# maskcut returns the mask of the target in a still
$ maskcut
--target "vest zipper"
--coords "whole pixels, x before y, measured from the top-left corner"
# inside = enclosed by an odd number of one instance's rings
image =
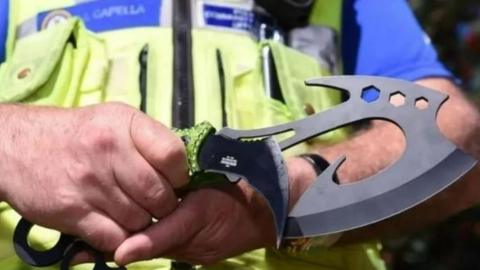
[[[191,16],[191,0],[173,0],[173,36],[174,54],[173,87],[172,126],[176,128],[189,128],[195,124],[194,113],[194,92],[193,73],[192,40],[191,31],[192,27]]]
[[[225,70],[224,66],[223,59],[221,52],[218,48],[216,51],[217,65],[219,78],[220,86],[221,101],[222,121],[222,127],[226,127],[228,122],[227,120],[226,105],[226,89],[225,74]]]
[[[173,81],[173,93],[172,116],[172,127],[181,129],[190,128],[195,124],[194,113],[195,108],[194,103],[193,63],[192,50],[192,40],[191,31],[192,27],[191,16],[191,0],[173,0],[173,39],[174,53]],[[171,266],[171,270],[195,269],[191,264],[172,261]]]
[[[148,76],[147,78],[148,70],[148,57],[149,49],[148,45],[145,45],[142,49],[139,56],[140,72],[139,78],[140,92],[141,99],[140,106],[140,110],[145,113],[147,113],[147,104],[146,106],[147,98],[147,90]]]

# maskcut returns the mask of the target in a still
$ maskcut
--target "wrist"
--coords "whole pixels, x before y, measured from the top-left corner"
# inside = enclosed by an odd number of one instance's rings
[[[294,206],[300,198],[310,185],[315,181],[317,174],[314,167],[305,159],[300,157],[291,157],[286,160],[288,170],[289,186],[289,211],[291,211]]]
[[[323,171],[329,167],[329,162],[322,157],[316,154],[307,154],[291,158],[287,161],[289,171],[290,189],[290,201],[289,206],[291,210],[302,195]],[[311,247],[320,247],[327,248],[335,244],[339,240],[343,233],[337,233],[335,234],[327,235],[316,237],[308,237],[284,241],[282,246],[289,252],[295,253],[308,251]],[[339,181],[336,178],[335,181]]]
[[[64,109],[58,109],[51,107],[34,106],[10,104],[0,105],[0,123],[2,130],[0,140],[0,201],[12,203],[13,198],[18,195],[18,190],[21,190],[19,183],[23,181],[32,181],[31,177],[26,176],[32,171],[31,151],[41,151],[40,149],[43,145],[41,141],[42,136],[51,136],[44,134],[48,131],[53,130],[49,127],[53,124],[60,126],[61,119],[58,115],[58,111]]]
[[[10,171],[12,171],[10,164],[10,156],[12,151],[12,147],[16,146],[15,135],[12,120],[16,118],[21,106],[15,105],[5,104],[0,106],[0,125],[2,126],[2,130],[0,140],[0,202],[3,202],[7,200],[7,195],[9,179],[10,177],[8,173]]]

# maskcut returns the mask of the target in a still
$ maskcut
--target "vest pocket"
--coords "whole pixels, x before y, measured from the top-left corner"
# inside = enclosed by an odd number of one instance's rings
[[[239,63],[239,59],[235,62],[227,62],[227,68],[225,74],[227,86],[226,89],[226,100],[228,120],[228,126],[241,129],[250,129],[266,127],[295,120],[295,115],[289,106],[281,101],[268,96],[265,90],[264,81],[260,54],[261,55],[262,46],[258,45],[258,49],[257,60],[253,63],[245,61],[245,63]],[[244,67],[242,70],[238,71],[238,66]]]
[[[102,74],[107,74],[99,70],[95,70],[96,76],[92,76],[93,63],[102,58],[91,58],[92,51],[91,44],[99,41],[94,39],[76,18],[51,28],[18,40],[15,45],[12,57],[4,65],[4,70],[0,76],[0,102],[18,102],[42,105],[49,105],[71,107],[90,102],[84,102],[81,97],[82,88],[89,93],[103,88]],[[96,97],[96,103],[101,101],[101,94]],[[81,81],[88,74],[88,80]],[[94,61],[88,60],[97,59]]]
[[[288,47],[276,42],[267,42],[266,44],[271,48],[278,79],[282,94],[286,105],[289,109],[292,115],[293,120],[297,120],[322,111],[332,107],[342,102],[342,92],[320,87],[306,87],[305,81],[316,77],[329,76],[331,75],[329,71],[320,67],[320,63],[315,59]],[[330,143],[342,140],[346,138],[348,133],[347,129],[337,129],[312,140],[322,143]]]

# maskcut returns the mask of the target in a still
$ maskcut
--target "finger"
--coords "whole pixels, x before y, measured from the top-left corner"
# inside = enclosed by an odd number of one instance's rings
[[[126,240],[129,235],[120,225],[100,212],[89,212],[87,215],[80,219],[75,228],[76,234],[75,234],[96,249],[103,252],[114,252],[119,247],[122,242]]]
[[[143,232],[135,235],[124,241],[116,251],[114,257],[116,262],[120,265],[125,265],[129,263],[159,257],[166,252],[184,244],[199,232],[203,226],[203,220],[200,213],[193,208],[181,204],[179,208],[170,215],[160,221]]]
[[[90,263],[95,261],[95,255],[90,252],[84,251],[82,251],[76,254],[75,255],[71,261],[71,265],[76,265],[86,263]]]
[[[114,163],[114,158],[119,155],[112,155],[112,157],[107,159],[108,163],[97,162],[92,164],[94,173],[89,173],[77,178],[82,179],[81,184],[83,200],[96,209],[106,214],[114,220],[125,229],[131,232],[136,232],[148,226],[151,222],[151,217],[148,213],[126,194],[120,188],[116,178],[115,165],[120,166]],[[123,163],[121,166],[125,166]]]
[[[127,231],[132,232],[136,232],[142,230],[150,224],[152,219],[150,214],[140,206],[117,186],[112,186],[107,190],[91,190],[89,196],[91,197],[90,201],[92,205],[106,214],[114,220]]]
[[[141,207],[147,211],[153,216],[158,219],[160,219],[172,212],[176,208],[178,201],[173,189],[171,186],[163,176],[152,168],[138,153],[135,152],[127,156],[129,160],[120,162],[129,164],[129,166],[115,166],[116,169],[117,181],[121,189]]]
[[[176,134],[158,122],[154,121],[143,114],[138,114],[133,117],[130,128],[130,132],[133,143],[141,155],[158,171],[167,178],[167,179],[174,188],[179,188],[187,184],[189,179],[188,174],[188,168],[184,143]]]

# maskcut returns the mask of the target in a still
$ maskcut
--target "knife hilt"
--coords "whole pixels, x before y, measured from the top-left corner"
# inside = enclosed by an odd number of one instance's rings
[[[198,158],[200,149],[208,137],[216,132],[216,129],[208,122],[203,122],[187,129],[174,129],[174,132],[181,137],[185,145],[190,178],[189,184],[180,191],[196,189],[206,186],[211,186],[227,182],[224,176],[217,174],[204,172],[200,167]]]

